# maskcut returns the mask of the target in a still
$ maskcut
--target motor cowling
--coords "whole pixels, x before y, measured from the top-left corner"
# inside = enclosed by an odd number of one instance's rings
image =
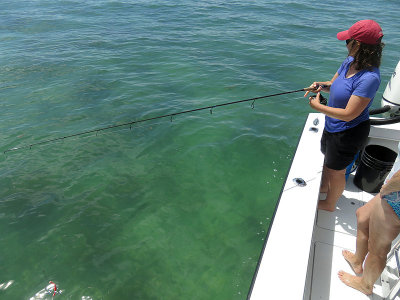
[[[400,61],[399,61],[386,87],[382,97],[381,103],[381,107],[388,106],[386,105],[390,106],[390,110],[385,114],[389,117],[393,117],[400,116]]]

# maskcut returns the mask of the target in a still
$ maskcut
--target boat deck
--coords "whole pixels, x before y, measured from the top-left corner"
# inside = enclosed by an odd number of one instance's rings
[[[361,190],[353,184],[353,175],[349,176],[346,189],[337,204],[336,212],[321,211],[317,209],[322,170],[324,157],[320,150],[320,141],[324,125],[324,115],[317,113],[311,113],[306,120],[302,134],[273,216],[272,220],[248,296],[249,300],[283,299],[300,300],[386,299],[395,300],[400,300],[391,290],[396,291],[400,285],[395,256],[390,256],[387,267],[375,285],[373,295],[367,296],[343,284],[337,274],[341,269],[351,274],[352,270],[342,255],[343,248],[354,252],[356,243],[356,210],[372,199],[372,195]],[[400,137],[400,123],[390,125],[372,126],[367,143],[382,145],[396,152]]]
[[[353,184],[354,175],[350,175],[347,184],[345,192],[338,201],[336,211],[332,213],[324,211],[318,210],[316,218],[316,225],[314,229],[312,253],[313,257],[309,262],[309,268],[313,267],[313,272],[309,272],[310,276],[307,281],[308,288],[306,290],[308,293],[304,299],[328,299],[332,300],[339,299],[348,299],[357,300],[372,299],[376,300],[385,299],[390,292],[390,288],[396,284],[398,277],[395,257],[388,260],[388,264],[381,278],[375,282],[373,295],[367,296],[343,284],[338,277],[339,270],[343,270],[351,274],[354,274],[349,265],[342,256],[342,250],[346,249],[354,252],[356,244],[356,233],[357,227],[355,215],[356,210],[372,199],[373,195],[363,191]]]

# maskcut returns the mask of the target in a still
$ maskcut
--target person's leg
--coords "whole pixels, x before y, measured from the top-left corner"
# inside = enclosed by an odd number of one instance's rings
[[[326,200],[320,200],[318,204],[319,209],[325,210],[333,212],[336,208],[336,204],[343,192],[346,184],[345,174],[347,166],[354,160],[354,158],[358,151],[362,149],[366,142],[369,134],[370,126],[369,121],[366,121],[354,127],[340,132],[329,133],[325,129],[321,139],[321,152],[325,154],[324,167],[325,165],[322,176],[322,183],[320,188],[320,192],[327,192]]]
[[[357,219],[357,228],[356,251],[354,254],[347,250],[343,250],[342,253],[347,262],[349,263],[353,270],[357,274],[361,274],[363,271],[362,265],[368,252],[369,226],[370,217],[374,206],[381,198],[376,196],[373,198],[363,206],[357,209],[356,213]]]
[[[342,271],[337,274],[343,283],[360,291],[367,295],[372,294],[374,284],[382,272],[386,264],[387,255],[390,250],[392,241],[395,239],[400,232],[400,222],[399,218],[388,204],[386,201],[377,201],[371,213],[369,229],[368,255],[365,262],[363,275],[360,277],[354,276]],[[379,194],[378,197],[380,199]]]
[[[327,173],[326,168],[327,168],[324,164],[323,169],[321,179],[320,193],[327,193],[329,185],[327,177]]]
[[[345,177],[345,169],[341,170],[336,170],[326,167],[325,169],[326,175],[326,179],[328,183],[328,188],[326,200],[320,200],[318,203],[318,209],[326,210],[331,212],[335,211],[337,202],[344,190],[346,184]]]

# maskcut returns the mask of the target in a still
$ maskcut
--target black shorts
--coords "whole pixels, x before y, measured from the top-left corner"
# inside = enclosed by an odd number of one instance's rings
[[[338,170],[343,170],[352,162],[355,156],[366,144],[370,129],[370,121],[367,120],[352,128],[341,132],[331,133],[324,130],[321,140],[321,151],[325,156],[325,166],[331,169]]]

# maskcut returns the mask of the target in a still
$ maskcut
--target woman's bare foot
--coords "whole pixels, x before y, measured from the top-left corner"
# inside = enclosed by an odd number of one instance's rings
[[[334,212],[336,208],[336,207],[335,203],[333,206],[329,204],[326,200],[319,200],[318,203],[318,209],[324,210],[332,212]]]
[[[361,275],[363,272],[362,263],[358,263],[356,260],[355,254],[347,250],[343,250],[342,253],[342,254],[344,258],[349,264],[352,269],[356,275]]]
[[[343,271],[339,271],[338,274],[339,279],[346,285],[358,290],[363,293],[367,295],[371,295],[373,291],[373,286],[369,287],[365,286],[365,285],[362,281],[362,277],[358,277],[347,273]]]

